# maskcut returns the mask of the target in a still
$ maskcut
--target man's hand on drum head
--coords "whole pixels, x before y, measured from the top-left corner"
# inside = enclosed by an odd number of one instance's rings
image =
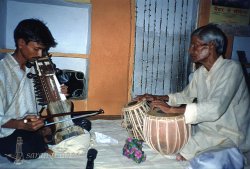
[[[133,100],[138,101],[146,100],[147,101],[152,101],[157,99],[154,95],[150,94],[149,94],[145,93],[147,94],[141,95],[136,96]]]
[[[170,106],[165,102],[161,100],[155,100],[151,102],[150,105],[150,106],[152,110],[156,108],[158,108],[162,110],[163,112],[168,113],[170,112],[171,106]]]
[[[185,111],[185,107],[187,106],[175,107],[169,106],[165,101],[159,100],[154,100],[156,101],[152,101],[150,104],[150,106],[152,110],[156,108],[158,108],[162,110],[163,112],[168,113],[184,113]]]

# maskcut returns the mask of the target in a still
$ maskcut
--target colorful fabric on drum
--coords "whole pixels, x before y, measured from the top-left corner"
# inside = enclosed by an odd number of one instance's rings
[[[129,137],[126,141],[126,142],[123,148],[123,155],[131,159],[137,163],[140,163],[146,160],[146,156],[142,150],[142,144],[143,142],[137,139],[131,138]]]

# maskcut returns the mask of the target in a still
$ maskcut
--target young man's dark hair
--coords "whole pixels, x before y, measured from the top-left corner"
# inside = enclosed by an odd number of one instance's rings
[[[22,20],[17,26],[14,31],[14,35],[15,45],[18,49],[17,40],[21,38],[26,42],[26,44],[30,42],[31,41],[36,42],[40,44],[45,46],[45,50],[48,51],[51,47],[55,47],[57,44],[49,29],[45,24],[43,21],[36,19],[24,19],[26,20]]]

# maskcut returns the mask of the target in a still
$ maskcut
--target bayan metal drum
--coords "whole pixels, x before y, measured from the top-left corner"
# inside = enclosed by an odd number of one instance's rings
[[[138,101],[133,101],[124,106],[123,110],[122,108],[123,114],[123,120],[122,125],[127,131],[130,137],[132,137],[140,140],[144,140],[143,135],[143,121],[147,112],[151,109],[150,108],[147,102],[148,101],[144,101],[136,102]]]
[[[143,134],[145,142],[153,149],[160,153],[160,154],[167,155],[178,153],[187,142],[189,137],[191,127],[185,123],[184,115],[183,114],[171,113],[165,113],[160,110],[154,110],[148,112],[144,119],[143,128]]]

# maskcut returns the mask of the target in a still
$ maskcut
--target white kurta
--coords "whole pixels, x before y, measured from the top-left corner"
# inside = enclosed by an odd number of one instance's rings
[[[26,68],[26,72],[20,69],[20,67],[14,58],[10,54],[6,54],[6,55],[0,62],[0,125],[4,124],[11,119],[19,119],[29,114],[37,114],[38,108],[35,101],[34,89],[33,88],[32,80],[27,78],[27,73],[30,72],[30,69]],[[4,137],[10,135],[15,129],[3,128],[0,127],[0,137]]]
[[[173,106],[177,106],[181,104],[187,104],[185,114],[186,123],[192,124],[192,133],[187,144],[182,149],[181,153],[186,159],[190,159],[199,153],[212,149],[237,146],[243,152],[250,151],[250,98],[248,89],[242,71],[241,65],[233,61],[219,57],[209,72],[203,66],[196,70],[190,83],[182,92],[169,95],[169,104]],[[197,103],[192,103],[194,98],[197,98]]]

